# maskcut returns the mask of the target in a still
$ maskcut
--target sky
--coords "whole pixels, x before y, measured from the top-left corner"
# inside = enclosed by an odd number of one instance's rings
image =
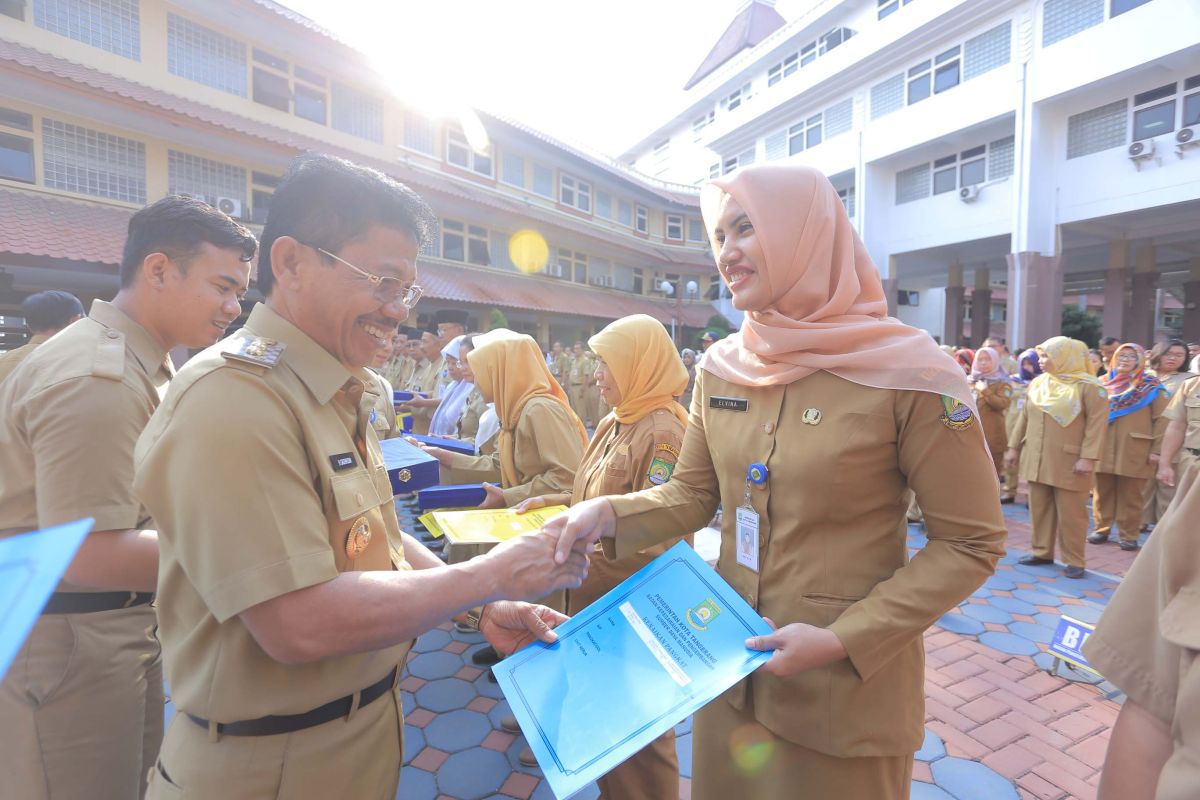
[[[286,5],[316,21],[371,57],[385,75],[397,75],[397,94],[436,116],[455,114],[464,104],[518,119],[555,137],[615,157],[648,134],[684,106],[683,86],[735,15],[743,0],[605,0],[585,3],[574,0],[401,0],[281,0]],[[787,20],[796,16],[792,8],[804,0],[781,0],[776,6]],[[405,88],[403,76],[420,76]]]

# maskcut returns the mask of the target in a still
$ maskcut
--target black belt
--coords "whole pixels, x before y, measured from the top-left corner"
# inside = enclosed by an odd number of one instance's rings
[[[149,604],[154,598],[154,592],[99,592],[95,593],[75,592],[54,592],[43,610],[41,614],[73,614],[106,611],[127,608]]]
[[[218,734],[232,736],[265,736],[289,733],[323,724],[349,715],[353,704],[354,695],[349,695],[300,714],[262,717],[258,719],[216,724]],[[394,667],[387,676],[357,693],[359,697],[358,707],[363,708],[391,690],[397,677],[398,667]],[[187,713],[188,718],[198,725],[206,729],[211,725],[209,721]]]

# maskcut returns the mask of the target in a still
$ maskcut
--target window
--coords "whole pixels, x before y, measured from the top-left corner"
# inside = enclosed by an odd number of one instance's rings
[[[957,156],[952,155],[938,159],[933,162],[933,178],[932,191],[934,195],[957,190],[956,177],[956,168]]]
[[[710,180],[719,177],[721,174],[721,162],[713,163],[709,168],[709,173],[708,177]]]
[[[1105,0],[1045,0],[1043,8],[1043,47],[1047,46],[1104,22]]]
[[[1075,158],[1126,144],[1128,102],[1123,99],[1088,111],[1071,116],[1068,120],[1068,136],[1067,159]]]
[[[521,156],[508,152],[503,152],[501,159],[501,178],[503,182],[525,189],[525,165],[524,160]]]
[[[635,218],[636,222],[635,227],[638,232],[643,233],[648,233],[648,213],[645,207],[638,205],[635,209]]]
[[[640,268],[634,268],[632,278],[632,292],[639,295],[644,294],[644,271]]]
[[[251,175],[252,188],[251,193],[252,206],[250,220],[258,224],[265,224],[268,214],[274,189],[278,186],[279,178],[261,172],[253,171]]]
[[[957,46],[938,55],[934,60],[935,64],[933,86],[935,93],[940,93],[960,84],[961,74],[961,47]]]
[[[688,240],[692,242],[706,242],[707,240],[704,224],[702,219],[692,218],[688,218]]]
[[[136,61],[140,60],[140,25],[138,0],[33,0],[33,21],[37,27]],[[4,3],[5,15],[23,19],[23,3]]]
[[[456,128],[447,128],[446,160],[451,164],[487,177],[493,177],[493,161],[490,155],[482,154],[473,150],[464,133]]]
[[[728,111],[733,111],[751,98],[751,84],[747,83],[739,89],[735,90],[720,101],[721,109]]]
[[[814,61],[817,56],[817,43],[814,41],[802,47],[800,51],[800,66],[806,66]]]
[[[438,219],[434,218],[430,227],[429,235],[419,252],[422,255],[428,257],[440,257],[441,233],[441,225]]]
[[[550,168],[535,163],[533,167],[533,191],[538,194],[549,198],[553,198],[553,172]]]
[[[1008,63],[1011,59],[1011,21],[1007,21],[1002,24],[966,41],[963,46],[963,80],[969,80]]]
[[[987,170],[991,180],[997,180],[1011,176],[1014,171],[1014,158],[1015,154],[1014,137],[1009,137],[991,142],[988,146],[988,161]]]
[[[44,182],[47,187],[143,205],[146,201],[145,147],[144,143],[49,119],[43,119],[42,134]]]
[[[893,13],[900,9],[902,5],[908,5],[913,0],[877,0],[877,19],[881,20],[889,16]]]
[[[669,150],[670,144],[670,138],[658,142],[653,148],[652,155],[656,158],[660,159],[666,156]]]
[[[25,0],[0,0],[0,15],[4,15],[21,21],[25,21]]]
[[[35,172],[33,150],[33,142],[31,138],[14,135],[6,132],[0,132],[0,178],[30,183],[35,183]]]
[[[788,155],[794,155],[804,150],[815,146],[822,141],[822,114],[816,114],[805,121],[792,126],[788,130]]]
[[[435,155],[436,151],[435,144],[435,132],[433,122],[426,117],[415,112],[406,110],[403,117],[404,122],[403,145],[413,150],[430,155]]]
[[[1181,122],[1182,126],[1187,127],[1200,125],[1200,92],[1195,92],[1184,97],[1183,102],[1183,113]],[[1200,86],[1200,75],[1197,78],[1189,80],[1187,88],[1195,88],[1195,86]],[[1194,85],[1190,82],[1193,80],[1197,82]]]
[[[706,114],[694,120],[692,124],[692,128],[694,136],[694,141],[699,141],[701,137],[701,133],[703,129],[714,122],[715,118],[715,111],[711,110]]]
[[[220,200],[227,199],[235,201],[241,208],[232,212],[228,206],[221,209],[233,217],[238,218],[245,216],[246,172],[244,168],[173,150],[168,150],[168,192],[174,194],[185,194],[202,198],[216,207],[221,207]]]
[[[172,74],[242,97],[247,96],[247,65],[246,48],[243,43],[193,22],[168,11],[168,39],[167,43],[168,71]]]
[[[296,82],[294,86],[294,112],[296,116],[324,125],[327,124],[327,98],[326,87],[327,83],[325,77],[296,64],[294,71]]]
[[[1175,127],[1175,118],[1176,102],[1175,98],[1176,84],[1172,83],[1135,95],[1133,103],[1134,107],[1132,137],[1134,141],[1150,138],[1173,131]]]
[[[855,211],[855,188],[851,186],[837,191],[838,195],[849,217],[853,218]]]
[[[896,176],[896,205],[901,204],[925,198],[930,195],[930,166],[926,163],[898,172]]]
[[[612,216],[612,203],[611,196],[606,192],[597,190],[596,195],[596,215],[610,220]]]
[[[669,240],[683,241],[683,219],[681,215],[667,214],[665,217],[665,237]]]
[[[728,174],[739,167],[737,155],[723,160],[722,166],[722,174]]]
[[[1111,0],[1110,11],[1110,16],[1113,17],[1123,14],[1133,9],[1141,6],[1149,2],[1149,0]]]
[[[768,70],[768,74],[767,83],[768,87],[776,84],[784,78],[794,74],[799,68],[799,52],[787,56],[780,62],[772,66]]]
[[[33,132],[33,119],[32,115],[27,113],[8,108],[0,107],[0,126],[8,127],[24,131]]]
[[[908,70],[907,97],[907,104],[911,105],[929,97],[931,93],[930,73],[931,67],[931,62],[927,60],[913,67]]]
[[[983,183],[987,180],[985,155],[987,146],[980,146],[960,153],[960,170],[959,186],[969,186]]]
[[[628,227],[633,227],[633,209],[631,204],[625,200],[619,198],[618,203],[618,214],[617,221],[621,224]]]
[[[565,205],[590,213],[592,192],[591,183],[563,174],[560,178],[560,201]]]
[[[254,101],[272,108],[286,112],[290,110],[291,93],[288,78],[256,66],[253,70],[252,88]]]
[[[575,252],[561,247],[558,251],[558,259],[564,278],[568,278],[578,283],[587,284],[588,267],[586,254]]]
[[[467,262],[473,264],[487,266],[491,263],[488,244],[488,234],[485,228],[473,225],[467,225]]]
[[[905,74],[901,73],[872,87],[870,92],[871,108],[871,118],[875,119],[898,110],[904,107],[905,79]]]
[[[335,81],[332,86],[332,127],[338,130],[360,138],[379,143],[383,143],[383,104],[382,99]]]
[[[827,139],[843,133],[850,131],[852,127],[853,99],[848,98],[831,106],[824,111],[824,134]]]
[[[466,261],[465,232],[465,224],[455,220],[445,219],[441,223],[442,233],[442,256],[449,260]]]
[[[788,130],[785,129],[765,137],[765,156],[768,161],[778,160],[784,158],[788,155],[787,151],[788,145]]]
[[[847,41],[856,34],[853,30],[843,27],[839,27],[833,29],[819,38],[819,53],[823,55]]]

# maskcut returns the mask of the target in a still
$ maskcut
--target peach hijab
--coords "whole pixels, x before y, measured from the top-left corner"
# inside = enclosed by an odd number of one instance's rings
[[[976,405],[962,369],[925,333],[887,315],[887,304],[880,276],[849,220],[835,189],[820,171],[803,166],[757,165],[739,170],[733,177],[709,182],[701,191],[701,209],[711,238],[725,194],[733,197],[746,213],[762,246],[764,264],[756,265],[769,286],[772,300],[764,310],[747,312],[739,331],[714,345],[707,352],[700,368],[732,383],[749,386],[790,384],[821,369],[864,386],[930,392],[954,398],[975,411]]]

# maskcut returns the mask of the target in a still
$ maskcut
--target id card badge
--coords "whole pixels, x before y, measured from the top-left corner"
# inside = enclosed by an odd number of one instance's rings
[[[736,555],[737,563],[759,573],[759,515],[751,507],[741,506],[736,509]]]

